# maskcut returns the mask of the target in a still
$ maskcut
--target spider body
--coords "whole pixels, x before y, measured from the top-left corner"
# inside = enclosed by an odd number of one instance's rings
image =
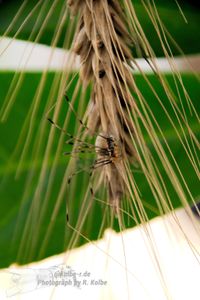
[[[98,159],[106,159],[110,161],[110,163],[111,163],[121,158],[122,155],[121,150],[120,143],[111,135],[109,135],[109,136],[102,133],[101,134],[97,136],[96,143],[95,142],[97,157],[98,155]]]

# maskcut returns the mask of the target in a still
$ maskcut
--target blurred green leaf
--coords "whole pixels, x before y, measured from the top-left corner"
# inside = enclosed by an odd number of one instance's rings
[[[28,227],[28,234],[25,239],[20,255],[18,253],[22,242],[23,232],[27,223],[27,219],[30,215],[30,210],[33,196],[41,165],[44,158],[42,154],[33,165],[31,148],[27,159],[23,163],[23,171],[16,181],[15,174],[18,165],[19,155],[11,160],[11,156],[18,142],[18,138],[37,86],[41,78],[41,74],[33,73],[35,74],[28,73],[25,78],[22,88],[17,95],[17,99],[6,123],[0,124],[0,175],[1,179],[0,192],[0,246],[1,250],[0,257],[0,267],[6,267],[14,262],[25,263],[62,252],[68,245],[72,234],[66,227],[65,210],[65,198],[61,205],[56,219],[52,223],[51,216],[55,206],[57,194],[59,190],[68,161],[68,158],[63,156],[60,152],[60,159],[56,169],[55,181],[48,202],[48,206],[45,212],[39,231],[34,231],[34,227]],[[198,197],[198,182],[195,174],[179,141],[174,131],[169,125],[169,123],[163,111],[142,76],[136,75],[135,80],[160,125],[174,155],[182,173],[194,197]],[[94,203],[88,217],[88,221],[83,230],[89,239],[97,239],[102,222],[104,211],[99,203]],[[68,200],[73,209],[74,214],[69,216],[71,221],[75,222],[79,215],[79,211],[88,182],[88,177],[86,173],[77,175],[79,184],[75,194]],[[149,206],[155,207],[156,205],[146,179],[142,174],[133,172],[136,181],[140,189],[146,210],[149,218],[155,217],[157,214],[150,209]],[[192,100],[194,106],[198,109],[200,89],[198,82],[192,75],[184,74],[182,78]],[[14,73],[4,72],[0,74],[0,97],[1,105],[6,95]],[[148,78],[157,92],[171,116],[173,117],[173,112],[166,97],[155,76],[149,74]],[[165,181],[173,206],[178,208],[181,204],[168,179],[158,159],[158,167]],[[34,179],[28,195],[21,204],[27,176],[31,170],[34,170]],[[47,100],[54,74],[49,72],[42,96],[44,106]],[[56,139],[60,137],[60,132],[56,130],[55,144],[55,148],[48,160],[48,167],[46,179],[42,191],[45,191],[48,181],[48,173],[50,172],[54,158],[54,153],[56,149]],[[35,120],[36,130],[40,130],[41,122],[47,122],[46,138],[50,128],[41,108],[40,109]],[[190,125],[194,133],[198,134],[198,125],[195,120],[190,114],[182,94],[183,103],[190,121]],[[171,75],[166,76],[175,93],[175,86]],[[32,241],[37,235],[37,239],[32,253],[29,248]],[[127,228],[136,224],[125,218]],[[52,229],[45,245],[43,243],[48,233],[50,224]],[[154,150],[149,140],[145,139],[153,154]],[[68,131],[73,133],[74,122],[72,122]],[[69,92],[69,97],[72,92],[76,81]],[[63,144],[63,153],[66,149],[66,144]],[[116,221],[115,230],[119,229]],[[46,145],[45,138],[42,144]],[[85,242],[82,238],[79,243]],[[40,215],[40,211],[38,211],[38,219]],[[33,224],[38,220],[32,220]],[[163,141],[161,135],[159,140]],[[34,143],[34,136],[33,139],[31,143]],[[166,148],[166,154],[169,154]]]
[[[188,24],[185,23],[174,0],[168,1],[164,0],[155,2],[159,13],[160,18],[176,42],[182,49],[185,54],[200,53],[200,42],[199,44],[200,36],[199,25],[200,11],[188,3],[181,3],[181,6],[188,22]],[[154,51],[157,56],[163,56],[163,51],[161,47],[160,42],[147,13],[139,0],[133,2],[138,18],[146,35],[149,40]],[[48,21],[38,42],[49,45],[51,44],[62,9],[67,4],[62,0],[57,0],[56,5],[51,16]],[[22,1],[4,1],[0,3],[0,35],[4,34],[14,17],[19,10]],[[28,20],[23,28],[17,36],[17,38],[27,40],[33,41],[37,35],[35,33],[30,39],[30,36],[33,30],[34,26],[38,20],[38,16],[39,8]],[[28,1],[25,11],[21,14],[18,20],[10,30],[9,36],[13,37],[27,16],[32,10],[35,5],[38,1]],[[51,6],[54,1],[52,0],[48,0],[46,8],[42,20],[38,24],[36,32],[40,29],[46,16],[49,11]],[[63,29],[56,45],[59,47],[63,47],[66,33]],[[170,41],[170,46],[174,55],[180,54],[174,45]],[[70,21],[69,15],[65,21],[64,28],[67,28]],[[71,34],[73,38],[73,31]]]

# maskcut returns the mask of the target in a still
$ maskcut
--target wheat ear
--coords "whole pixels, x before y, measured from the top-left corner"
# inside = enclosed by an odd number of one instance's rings
[[[124,159],[132,159],[137,160],[137,155],[130,138],[130,131],[134,136],[134,129],[128,113],[129,109],[134,103],[132,97],[129,92],[129,88],[132,88],[131,83],[132,77],[129,65],[131,58],[130,43],[131,45],[129,34],[125,25],[125,17],[122,9],[118,2],[113,0],[85,1],[73,1],[69,0],[68,4],[74,14],[79,13],[80,15],[79,23],[73,46],[73,51],[80,56],[81,64],[81,76],[84,86],[92,81],[93,87],[91,99],[89,104],[88,127],[91,133],[100,132],[107,137],[113,137],[117,152],[109,165],[104,168],[106,175],[106,184],[108,188],[109,197],[109,201],[116,213],[125,191],[125,186],[123,177],[121,173]],[[97,147],[103,146],[106,147],[105,141],[98,137],[96,141]]]

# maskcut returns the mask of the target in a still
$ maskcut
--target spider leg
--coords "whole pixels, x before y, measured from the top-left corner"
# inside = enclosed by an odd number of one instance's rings
[[[62,132],[69,137],[71,138],[67,141],[65,142],[70,144],[73,145],[76,143],[74,142],[70,142],[74,140],[82,144],[83,145],[93,148],[100,148],[101,150],[101,147],[96,146],[88,142],[84,141],[83,141],[80,139],[75,137],[71,134],[67,132],[67,131],[57,124],[52,120],[50,118],[46,119],[56,128],[60,130]]]
[[[69,98],[67,94],[65,93],[64,95],[65,99],[67,102],[70,108],[74,114],[75,116],[83,127],[89,131],[89,128],[87,126],[80,118],[72,105]],[[102,135],[97,132],[94,132],[95,136],[99,136],[107,140],[107,137],[106,137]]]
[[[77,150],[66,152],[64,152],[63,155],[67,155],[76,154],[85,153],[83,154],[88,153],[97,153],[92,149],[84,149],[86,150],[82,149],[75,149]]]

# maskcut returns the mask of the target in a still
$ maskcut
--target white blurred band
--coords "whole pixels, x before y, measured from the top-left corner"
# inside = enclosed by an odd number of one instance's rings
[[[38,72],[43,71],[46,69],[50,71],[61,71],[69,69],[76,71],[80,68],[79,58],[71,54],[67,51],[60,48],[53,48],[45,45],[28,42],[20,40],[14,40],[10,38],[0,38],[0,70],[21,71],[23,70],[32,72],[33,71]],[[200,55],[191,55],[184,58],[180,57],[175,57],[174,62],[174,66],[176,70],[181,72],[200,71]],[[140,69],[141,70],[146,73],[152,73],[152,69],[148,63],[143,59],[135,59],[136,63],[133,64],[134,68],[134,72],[138,73]],[[165,72],[167,73],[172,71],[172,68],[169,62],[166,58],[158,58],[154,61],[161,72]]]

